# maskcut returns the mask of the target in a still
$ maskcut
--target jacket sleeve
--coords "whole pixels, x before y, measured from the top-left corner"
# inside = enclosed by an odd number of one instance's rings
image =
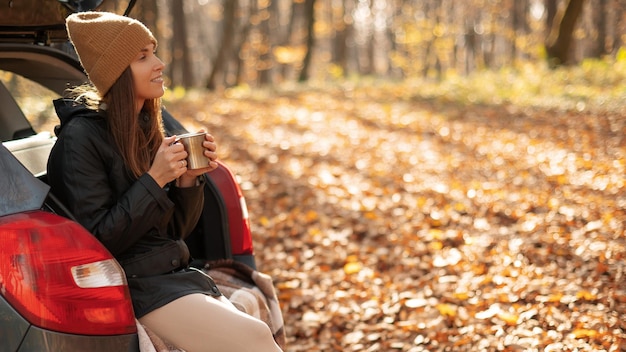
[[[172,235],[174,239],[184,239],[189,235],[196,225],[201,215],[204,204],[204,177],[198,177],[199,182],[196,186],[185,188],[181,188],[174,186],[171,187],[168,194],[170,199],[174,202],[174,213],[168,225],[168,233]]]
[[[156,230],[171,218],[175,205],[166,192],[147,174],[142,175],[139,179],[128,185],[126,180],[118,180],[112,175],[115,168],[120,166],[111,164],[122,163],[121,158],[108,146],[102,132],[88,124],[81,122],[67,125],[58,140],[51,154],[48,167],[49,180],[53,191],[71,211],[81,225],[97,237],[114,256],[123,253],[146,234]]]

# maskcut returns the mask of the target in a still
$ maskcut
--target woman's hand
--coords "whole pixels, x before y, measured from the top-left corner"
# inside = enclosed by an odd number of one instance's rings
[[[186,172],[180,176],[179,181],[179,187],[190,187],[195,185],[196,179],[199,176],[207,172],[215,170],[218,166],[217,161],[216,163],[217,157],[216,149],[217,147],[214,137],[206,132],[205,135],[205,141],[203,141],[204,151],[204,155],[207,159],[207,166],[203,168],[195,169],[187,169],[185,162],[185,168]],[[199,132],[205,132],[202,128]]]
[[[157,152],[148,173],[162,188],[168,183],[180,177],[187,172],[187,163],[185,159],[187,158],[187,153],[184,149],[183,145],[175,142],[176,137],[174,136],[164,138],[162,143]]]

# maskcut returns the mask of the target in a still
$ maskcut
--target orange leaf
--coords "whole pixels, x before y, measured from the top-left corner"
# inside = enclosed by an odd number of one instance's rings
[[[456,292],[452,295],[457,299],[465,301],[469,298],[469,294],[466,292]]]
[[[595,330],[587,329],[578,329],[574,330],[572,334],[573,334],[575,338],[595,338],[598,334],[599,333]]]
[[[305,219],[306,217],[307,222],[310,222],[318,219],[318,215],[317,212],[313,211],[314,210],[309,210],[306,214]]]
[[[344,272],[349,275],[354,274],[360,272],[362,268],[362,264],[359,262],[349,262],[344,265]]]
[[[596,296],[592,293],[586,290],[580,290],[576,295],[577,298],[580,299],[589,301],[592,300],[596,299]]]
[[[448,304],[437,304],[437,306],[436,307],[443,316],[454,317],[456,316],[456,307]]]
[[[555,303],[556,302],[560,302],[563,297],[563,294],[561,293],[556,293],[549,296],[547,301]]]
[[[517,325],[519,318],[518,314],[513,314],[505,312],[498,312],[497,317],[504,321],[506,324],[512,326]]]

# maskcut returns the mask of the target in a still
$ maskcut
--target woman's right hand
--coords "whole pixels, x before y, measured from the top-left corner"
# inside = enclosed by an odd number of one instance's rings
[[[156,154],[153,163],[147,173],[162,187],[179,177],[187,171],[186,162],[187,153],[181,143],[175,143],[176,136],[163,138],[163,141]]]

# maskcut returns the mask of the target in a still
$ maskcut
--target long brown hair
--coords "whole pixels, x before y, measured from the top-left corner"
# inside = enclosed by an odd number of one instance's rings
[[[139,116],[135,116],[135,101],[134,84],[130,67],[128,67],[110,89],[103,99],[106,106],[108,125],[110,131],[126,165],[133,176],[138,177],[148,171],[164,136],[161,118],[161,106],[160,99],[152,99],[146,100]]]
[[[146,100],[139,115],[135,117],[135,102],[134,83],[130,67],[128,67],[110,89],[103,99],[92,84],[86,84],[68,89],[65,95],[93,110],[106,110],[107,124],[115,144],[132,176],[137,178],[148,171],[164,136],[161,115],[161,104],[160,99],[154,99]]]

